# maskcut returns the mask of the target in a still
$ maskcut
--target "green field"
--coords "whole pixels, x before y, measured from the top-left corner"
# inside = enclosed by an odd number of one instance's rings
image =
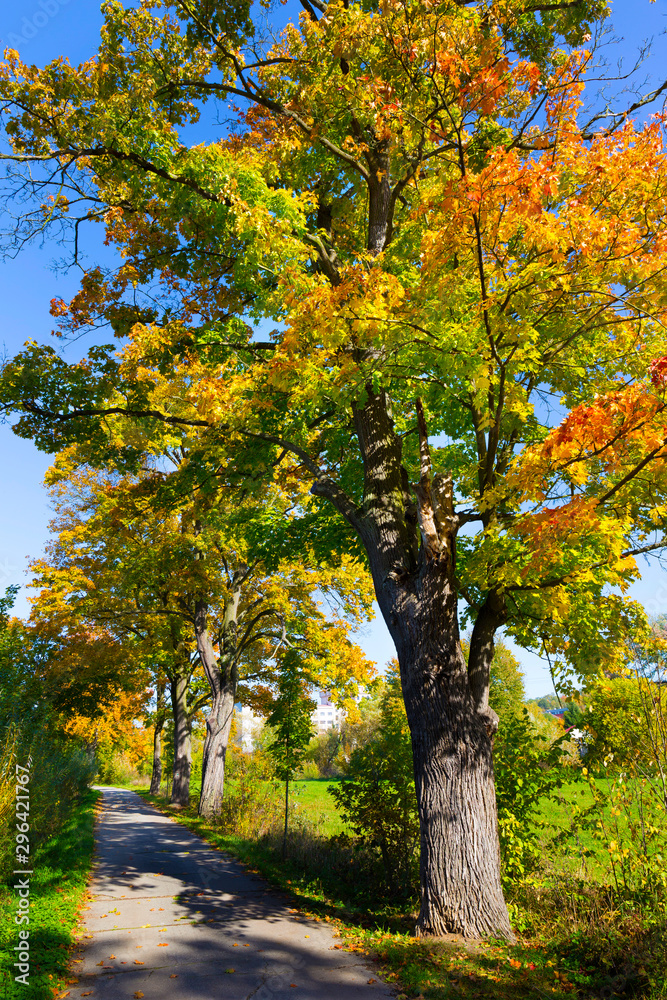
[[[336,808],[334,800],[328,789],[330,785],[338,783],[336,779],[310,779],[293,782],[295,813],[297,817],[302,817],[319,835],[327,837],[336,835],[345,831],[346,827]]]

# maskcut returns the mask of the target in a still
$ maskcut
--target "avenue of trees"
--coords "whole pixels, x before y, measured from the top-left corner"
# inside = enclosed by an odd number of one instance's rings
[[[629,637],[643,635],[646,616],[624,593],[639,571],[634,557],[665,546],[667,421],[664,275],[667,264],[667,159],[662,115],[640,124],[620,99],[595,99],[595,40],[608,12],[602,1],[303,0],[300,18],[272,36],[249,3],[178,0],[123,5],[109,0],[98,52],[77,68],[60,59],[40,70],[7,51],[0,76],[11,250],[32,239],[70,240],[76,261],[81,227],[98,222],[112,250],[86,269],[76,296],[50,305],[63,336],[108,329],[117,344],[93,347],[79,363],[66,363],[53,347],[30,344],[1,371],[0,402],[17,433],[57,456],[52,482],[62,497],[57,540],[39,569],[45,623],[60,615],[103,635],[131,637],[137,663],[171,690],[186,783],[188,726],[197,705],[208,704],[201,812],[219,810],[231,708],[239,694],[277,685],[278,650],[296,650],[307,676],[342,692],[367,669],[346,632],[369,608],[368,579],[395,645],[411,743],[419,825],[421,904],[417,933],[512,936],[501,880],[492,748],[499,715],[489,704],[490,666],[499,629],[550,658],[563,686],[624,662]],[[341,613],[316,608],[324,592]],[[634,115],[657,94],[630,101]],[[207,684],[191,689],[196,666]],[[460,625],[471,629],[464,656]]]

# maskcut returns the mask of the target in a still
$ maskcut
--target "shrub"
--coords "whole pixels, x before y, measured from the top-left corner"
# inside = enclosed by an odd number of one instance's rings
[[[665,754],[667,707],[667,691],[637,674],[625,677],[600,678],[588,688],[589,705],[584,722],[592,737],[588,743],[588,760],[597,765],[605,763],[605,767],[623,771],[629,768],[655,772],[666,769],[660,760]]]
[[[419,828],[413,772],[411,740],[396,673],[389,674],[381,709],[381,720],[376,735],[365,745],[353,750],[344,780],[330,789],[340,813],[363,843],[376,847],[380,852],[386,882],[392,892],[408,896],[413,892],[416,875],[417,848],[419,841]]]
[[[499,832],[504,882],[510,882],[522,878],[538,864],[542,853],[540,843],[543,827],[539,809],[539,800],[561,786],[564,772],[560,766],[564,735],[553,741],[536,730],[527,711],[524,707],[520,713],[510,713],[501,720],[494,747],[494,763]]]

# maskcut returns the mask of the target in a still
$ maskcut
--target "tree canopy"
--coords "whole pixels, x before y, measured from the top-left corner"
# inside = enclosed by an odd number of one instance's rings
[[[40,71],[8,52],[0,77],[3,122],[11,145],[10,187],[24,198],[13,241],[99,221],[121,260],[117,268],[89,267],[72,302],[51,303],[63,333],[110,325],[120,349],[95,347],[81,363],[68,366],[53,349],[32,345],[4,367],[0,395],[5,409],[17,415],[16,432],[55,452],[76,441],[90,462],[135,471],[141,455],[185,448],[178,488],[215,501],[221,485],[259,499],[276,481],[298,493],[291,530],[328,551],[364,554],[397,653],[413,748],[421,830],[422,933],[511,934],[499,880],[491,742],[498,720],[488,701],[494,635],[501,626],[521,644],[556,655],[578,676],[619,662],[628,633],[646,627],[644,612],[623,593],[638,573],[635,555],[664,547],[667,354],[663,344],[667,174],[662,115],[638,125],[624,108],[586,113],[583,93],[595,59],[587,44],[608,11],[603,1],[574,3],[365,0],[361,3],[303,1],[301,18],[266,43],[251,8],[176,0],[166,3],[106,4],[99,53],[78,68],[58,59]],[[220,139],[189,142],[195,123],[225,111],[225,101],[235,106]],[[472,630],[467,663],[460,646],[458,601]]]

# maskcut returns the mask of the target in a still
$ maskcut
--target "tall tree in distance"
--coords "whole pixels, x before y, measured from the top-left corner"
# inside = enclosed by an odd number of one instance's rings
[[[163,672],[159,671],[156,677],[155,700],[155,707],[147,721],[153,726],[153,757],[149,793],[155,796],[159,794],[162,778],[162,734],[168,715],[168,708],[165,695],[166,685],[166,678]]]
[[[314,734],[312,714],[316,706],[314,701],[307,692],[302,666],[297,650],[290,648],[284,652],[281,666],[277,700],[266,722],[275,731],[266,748],[273,761],[277,778],[285,783],[284,826],[283,832],[282,857],[285,861],[287,846],[289,807],[289,786],[304,760],[311,739]]]

